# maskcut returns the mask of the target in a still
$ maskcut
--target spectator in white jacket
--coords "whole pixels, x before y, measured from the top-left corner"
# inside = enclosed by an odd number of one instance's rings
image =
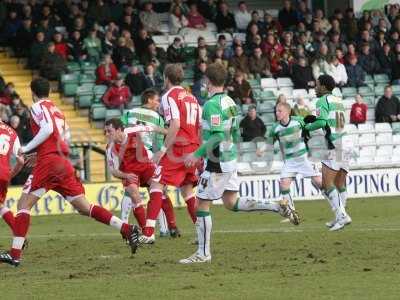
[[[348,78],[347,72],[345,66],[339,62],[338,58],[336,56],[332,56],[329,60],[329,67],[327,73],[329,75],[333,77],[335,81],[335,82],[339,87],[343,87],[347,84]]]
[[[182,12],[180,6],[174,6],[171,11],[169,18],[169,23],[170,33],[172,34],[176,34],[180,33],[184,35],[185,33],[186,32],[182,32],[186,30],[188,25],[188,21],[187,19]]]
[[[247,3],[246,5],[245,1],[240,1],[238,5],[238,10],[234,13],[234,17],[238,31],[241,32],[246,32],[248,25],[251,20],[251,15],[249,11],[247,9]]]

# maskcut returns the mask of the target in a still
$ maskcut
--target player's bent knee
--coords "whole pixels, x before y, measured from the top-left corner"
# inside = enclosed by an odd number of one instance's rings
[[[18,210],[31,210],[31,209],[36,203],[40,198],[32,194],[22,193],[22,194],[18,202],[17,207]]]
[[[90,205],[88,201],[82,196],[77,197],[69,201],[72,206],[77,210],[79,214],[86,216],[89,216],[90,214]]]

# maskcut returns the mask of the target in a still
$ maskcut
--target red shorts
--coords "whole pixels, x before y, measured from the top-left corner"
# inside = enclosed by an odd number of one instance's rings
[[[0,180],[0,204],[4,204],[4,202],[5,202],[8,189],[9,181],[4,180]]]
[[[164,185],[171,185],[176,187],[180,187],[188,184],[197,185],[198,179],[198,175],[197,166],[191,168],[187,168],[184,164],[184,158],[189,154],[197,150],[198,145],[189,145],[191,146],[179,147],[173,147],[171,152],[169,152],[163,156],[159,164],[157,172],[160,176],[155,180]]]
[[[72,200],[78,196],[83,195],[85,191],[83,186],[79,179],[76,177],[74,168],[70,161],[66,158],[56,154],[50,154],[43,157],[38,157],[37,163],[25,184],[23,190],[24,193],[32,193],[37,196],[40,197],[45,194],[49,189],[57,192],[67,200]]]
[[[123,168],[123,172],[126,173],[132,173],[136,175],[138,179],[134,180],[130,180],[132,181],[126,179],[122,180],[123,187],[127,187],[133,184],[137,186],[146,187],[148,186],[148,182],[151,180],[154,175],[156,168],[157,167],[153,164],[149,163],[143,163],[139,164],[132,164],[131,166],[127,166]]]

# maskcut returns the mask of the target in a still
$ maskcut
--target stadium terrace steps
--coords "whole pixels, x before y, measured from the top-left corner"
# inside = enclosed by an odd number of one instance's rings
[[[104,138],[102,130],[91,127],[88,118],[79,116],[72,104],[67,104],[59,93],[51,93],[50,97],[61,111],[64,113],[71,130],[72,142],[78,143],[82,143],[90,141],[94,142],[104,149]],[[23,64],[16,58],[10,57],[7,52],[0,52],[0,73],[6,82],[13,82],[16,90],[25,104],[29,106],[32,105],[32,97],[29,87],[33,72],[31,70],[25,69]],[[101,155],[94,152],[90,152],[91,172],[91,181],[96,182],[101,182],[105,180],[104,157]]]

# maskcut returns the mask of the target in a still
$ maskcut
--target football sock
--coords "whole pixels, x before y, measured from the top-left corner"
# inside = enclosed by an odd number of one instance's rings
[[[343,205],[345,208],[347,205],[347,198],[348,196],[346,187],[342,187],[338,189],[339,195]]]
[[[121,220],[123,220],[123,222],[128,223],[129,217],[132,208],[132,200],[130,196],[126,193],[125,193],[122,199],[121,204]]]
[[[197,219],[196,213],[197,205],[197,200],[195,196],[193,195],[191,195],[185,198],[185,199],[187,210],[191,218],[193,223],[195,224]]]
[[[15,219],[13,213],[9,209],[5,207],[1,207],[0,210],[0,217],[3,218],[3,219],[10,228],[13,233],[14,231]]]
[[[290,189],[288,190],[283,190],[283,189],[280,191],[281,197],[283,200],[287,200],[289,204],[289,206],[293,209],[295,208],[293,199],[292,198],[290,193]]]
[[[164,211],[161,209],[159,213],[157,219],[157,223],[158,221],[160,233],[168,234],[168,225],[166,217]]]
[[[163,195],[162,208],[162,209],[165,215],[169,230],[170,229],[175,229],[176,227],[176,220],[173,205],[171,200],[166,194],[164,197]]]
[[[255,211],[269,211],[278,212],[280,211],[280,207],[279,203],[265,199],[257,199],[250,197],[239,197],[233,209],[231,210],[236,211],[248,211],[246,212]]]
[[[145,227],[146,221],[146,211],[143,205],[139,205],[132,210],[133,214],[135,217],[137,221],[139,226],[143,229]]]
[[[196,215],[197,215],[196,227],[198,242],[198,249],[197,253],[203,256],[207,256],[211,255],[210,250],[210,244],[212,225],[212,219],[209,211],[197,211]]]
[[[340,199],[339,194],[336,188],[334,187],[330,187],[332,188],[327,189],[326,193],[328,196],[329,202],[335,213],[337,218],[340,217],[341,217],[346,214],[346,213]]]
[[[162,197],[163,193],[162,191],[157,189],[152,189],[154,190],[150,190],[150,200],[147,206],[147,216],[146,223],[145,227],[143,231],[143,234],[148,237],[152,236],[154,233],[154,229],[156,222],[157,217],[160,211],[162,204]]]
[[[21,256],[22,250],[25,240],[26,235],[27,235],[30,224],[30,211],[28,210],[22,209],[17,212],[15,219],[14,230],[14,234],[11,251],[10,252],[11,257],[16,260],[19,260]]]
[[[89,216],[97,221],[107,225],[109,225],[115,228],[120,231],[123,236],[126,237],[129,235],[130,231],[130,225],[126,223],[125,223],[120,219],[117,217],[112,215],[109,211],[102,207],[95,205],[91,205]]]

